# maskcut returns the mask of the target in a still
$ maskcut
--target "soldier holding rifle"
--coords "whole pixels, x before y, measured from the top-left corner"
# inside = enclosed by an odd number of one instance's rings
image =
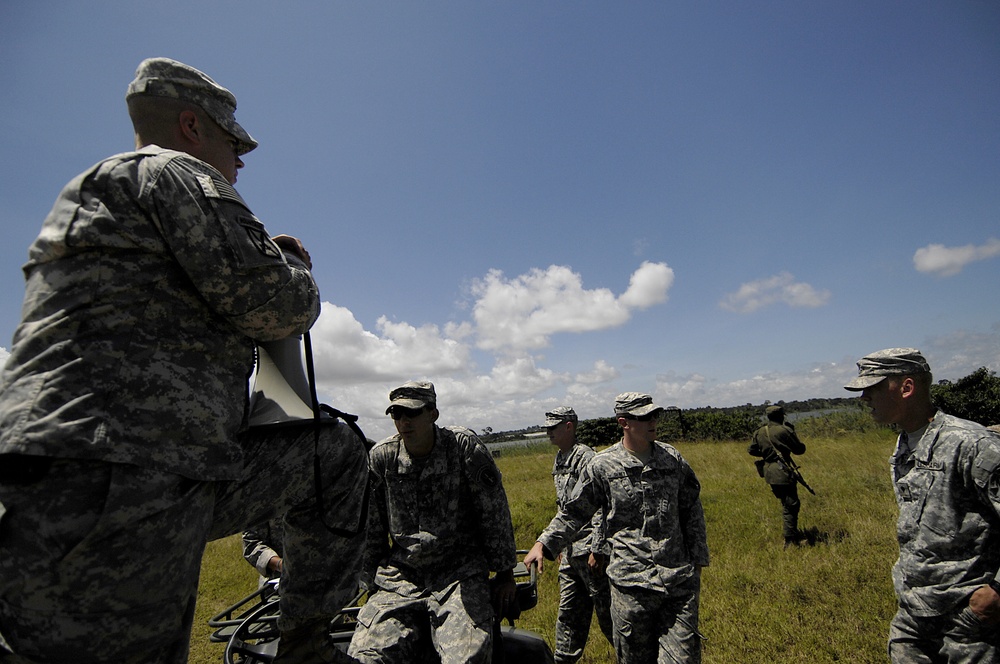
[[[811,492],[813,491],[805,483],[791,458],[791,454],[801,455],[806,451],[806,447],[799,439],[791,425],[784,422],[784,408],[774,405],[766,408],[765,412],[768,422],[756,430],[748,450],[749,455],[763,458],[756,463],[760,474],[770,486],[772,492],[782,505],[784,547],[796,546],[803,540],[803,535],[798,528],[798,517],[801,505],[797,491],[797,483],[801,483]]]

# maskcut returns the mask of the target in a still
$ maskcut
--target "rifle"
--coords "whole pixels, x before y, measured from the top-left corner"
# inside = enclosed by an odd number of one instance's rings
[[[775,459],[781,468],[812,494],[816,495],[815,491],[809,486],[802,476],[798,466],[792,459],[790,454],[785,454],[775,446],[770,436],[769,425],[766,431],[771,448],[775,456]]]
[[[801,475],[799,468],[791,458],[790,456],[786,458],[779,452],[775,449],[778,464],[791,476],[800,484],[812,494],[816,495],[815,491],[811,488]]]

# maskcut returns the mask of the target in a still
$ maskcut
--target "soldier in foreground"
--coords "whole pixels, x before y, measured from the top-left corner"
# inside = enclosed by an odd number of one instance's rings
[[[372,510],[362,581],[370,596],[360,611],[349,652],[361,662],[410,664],[425,660],[424,654],[433,647],[444,664],[487,663],[493,660],[493,616],[504,613],[515,599],[513,569],[517,564],[511,515],[499,471],[490,453],[469,428],[437,426],[436,390],[430,381],[409,382],[391,391],[386,412],[392,417],[398,433],[378,443],[370,451]],[[489,571],[496,572],[495,586],[490,590]]]
[[[244,431],[248,378],[257,343],[302,334],[315,322],[321,305],[308,253],[294,237],[271,237],[233,187],[244,155],[258,145],[235,120],[236,98],[200,71],[164,57],[142,61],[126,94],[137,150],[108,158],[72,180],[61,193],[29,252],[24,305],[0,388],[0,649],[3,662],[186,663],[204,543],[285,513],[285,562],[278,661],[323,662],[312,649],[331,618],[356,592],[358,551],[364,540],[362,509],[367,467],[363,443],[347,426],[332,421],[314,443],[312,427],[254,434]],[[313,460],[321,459],[325,504],[316,506]],[[344,531],[334,535],[323,522]]]
[[[769,485],[774,496],[781,502],[783,527],[784,547],[797,546],[804,537],[798,528],[798,517],[801,505],[798,495],[796,478],[789,468],[790,454],[801,455],[807,450],[791,426],[784,421],[784,408],[771,405],[764,410],[768,422],[756,430],[748,449],[749,454],[756,457],[762,457],[762,476]]]
[[[586,466],[576,491],[545,529],[525,558],[525,565],[553,558],[571,544],[577,532],[588,524],[598,510],[604,510],[604,535],[611,550],[607,572],[611,584],[612,614],[615,647],[619,664],[653,664],[657,662],[697,663],[701,661],[701,638],[698,627],[701,568],[709,564],[705,519],[700,500],[700,485],[690,466],[672,446],[655,440],[657,422],[664,409],[654,404],[650,395],[631,392],[618,395],[614,410],[623,433],[622,441],[596,454]]]
[[[562,553],[559,570],[560,599],[556,624],[555,662],[559,664],[574,663],[581,658],[588,639],[592,618],[595,613],[602,633],[613,645],[613,628],[610,611],[610,587],[605,573],[606,555],[600,550],[604,540],[600,537],[603,511],[598,510],[589,524],[584,526]],[[545,429],[550,442],[558,448],[552,472],[556,490],[556,505],[561,509],[568,501],[580,479],[584,468],[595,453],[589,446],[577,443],[575,435],[578,417],[571,407],[559,407],[545,413]]]
[[[1000,582],[997,578],[1000,557],[1000,439],[979,424],[944,414],[931,403],[932,374],[927,360],[914,348],[890,348],[867,355],[858,362],[858,375],[844,388],[861,393],[860,400],[869,406],[875,422],[895,425],[901,430],[890,464],[899,513],[898,526],[899,556],[892,573],[899,608],[890,625],[888,649],[892,661],[897,664],[920,662],[995,662],[1000,660]]]

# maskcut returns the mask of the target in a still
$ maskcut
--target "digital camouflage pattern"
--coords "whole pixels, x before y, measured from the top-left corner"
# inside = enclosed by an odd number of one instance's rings
[[[651,444],[652,457],[646,466],[624,448],[621,442],[596,454],[585,468],[576,492],[537,539],[554,555],[563,551],[572,541],[574,534],[590,520],[598,509],[605,509],[604,536],[610,548],[610,559],[607,571],[610,581],[619,586],[635,586],[664,592],[694,576],[697,567],[708,565],[709,557],[704,515],[700,499],[700,484],[690,466],[671,445],[657,441]]]
[[[365,533],[362,513],[367,467],[364,445],[347,425],[325,423],[319,445],[325,489],[323,510],[318,510],[314,498],[312,425],[250,433],[243,437],[249,463],[240,482],[199,482],[154,469],[88,460],[56,459],[42,480],[24,485],[0,484],[0,496],[7,511],[2,517],[4,533],[0,546],[0,630],[17,653],[41,662],[64,662],[70,652],[75,663],[179,664],[187,661],[187,650],[204,542],[239,532],[249,523],[260,522],[284,513],[285,564],[282,581],[280,626],[284,629],[338,612],[355,595]],[[331,526],[359,531],[353,537],[329,533],[323,521]]]
[[[255,343],[303,333],[319,316],[319,293],[307,267],[294,256],[286,258],[232,186],[213,167],[186,154],[153,146],[108,158],[72,180],[60,194],[29,251],[24,306],[0,389],[0,454],[45,458],[30,474],[5,473],[0,482],[0,631],[11,648],[36,661],[113,662],[185,662],[204,541],[243,530],[288,511],[281,626],[340,609],[356,589],[357,551],[365,540],[361,510],[368,470],[363,442],[345,425],[326,426],[317,446],[311,428],[240,434],[247,411],[247,378],[253,368]],[[319,454],[328,486],[322,511],[313,504],[313,454]],[[351,523],[355,536],[327,533],[319,514],[330,524]]]
[[[593,615],[597,616],[599,627],[610,643],[614,640],[610,609],[610,592],[608,580],[603,571],[592,571],[588,561],[591,552],[601,553],[602,547],[600,532],[602,513],[599,509],[588,525],[584,526],[563,553],[559,568],[560,599],[556,625],[555,661],[559,664],[577,662],[582,655],[588,639]],[[584,468],[595,453],[589,446],[577,443],[564,454],[561,450],[556,454],[552,472],[556,493],[557,507],[561,509],[568,501],[581,477]],[[570,417],[566,412],[545,413],[547,417]]]
[[[616,651],[619,664],[699,664],[701,660],[701,642],[703,638],[698,630],[700,595],[700,572],[672,590],[669,594],[637,587],[621,588],[612,585],[612,605],[616,623]]]
[[[426,615],[444,611],[452,615],[447,630],[438,632],[433,642],[445,661],[469,661],[469,644],[488,639],[493,613],[486,581],[489,572],[513,570],[517,562],[511,517],[499,470],[487,449],[472,431],[459,427],[435,427],[435,443],[429,456],[418,460],[410,456],[397,433],[374,446],[369,453],[372,487],[368,545],[362,579],[369,589],[372,608],[364,612],[351,644],[351,653],[364,661],[415,661],[387,656],[409,647],[398,642],[403,634],[415,636],[413,621],[419,613],[420,624],[426,624]],[[408,608],[401,613],[374,610],[376,606],[398,605]],[[406,630],[395,622],[411,623]]]
[[[267,566],[272,557],[282,557],[282,534],[283,528],[280,520],[271,520],[262,525],[244,531],[242,537],[243,556],[246,561],[257,570],[261,577],[261,582],[281,576]]]
[[[901,609],[915,616],[927,617],[947,614],[964,602],[973,591],[996,577],[1000,564],[1000,445],[1000,439],[979,424],[938,412],[917,443],[909,461],[913,468],[900,474],[893,484],[899,509],[898,525],[899,557],[893,569],[893,581]],[[895,468],[898,464],[895,454],[890,461]]]
[[[62,191],[31,249],[24,270],[27,282],[21,322],[16,330],[0,393],[0,452],[109,461],[157,469],[204,481],[238,478],[243,457],[235,436],[244,421],[247,398],[246,380],[253,367],[255,340],[271,340],[304,333],[319,316],[319,293],[308,269],[294,258],[286,259],[242,199],[214,168],[188,155],[153,147],[108,158],[74,179]]]
[[[557,555],[570,544],[576,531],[590,521],[597,510],[604,509],[603,535],[611,551],[607,573],[611,584],[615,648],[621,664],[658,660],[646,658],[648,644],[680,639],[679,634],[697,630],[697,591],[701,567],[709,564],[705,519],[700,499],[700,484],[690,466],[671,445],[657,441],[651,444],[649,462],[645,464],[627,450],[621,442],[596,454],[589,462],[574,493],[538,538],[548,555]],[[697,662],[701,652],[699,643],[691,656],[676,661]],[[629,393],[625,402],[646,410],[650,404],[639,403]],[[630,596],[657,596],[657,601],[629,601]],[[645,654],[632,658],[631,647]],[[685,614],[670,612],[687,607]],[[686,626],[677,618],[684,618],[690,622]],[[642,626],[631,630],[631,624]]]

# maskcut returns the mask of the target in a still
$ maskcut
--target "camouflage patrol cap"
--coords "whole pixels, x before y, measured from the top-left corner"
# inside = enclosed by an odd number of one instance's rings
[[[545,413],[546,420],[543,426],[546,428],[556,426],[566,422],[570,422],[577,423],[578,417],[573,408],[565,406],[561,406]]]
[[[929,364],[919,350],[912,348],[890,348],[875,352],[865,356],[857,362],[859,374],[846,385],[845,389],[853,391],[860,391],[877,384],[887,376],[900,375],[910,375],[930,372]]]
[[[386,411],[388,415],[393,405],[411,409],[417,409],[436,405],[436,395],[434,385],[428,381],[410,381],[392,390],[389,395],[390,404]]]
[[[617,395],[614,410],[616,416],[623,416],[627,415],[638,416],[642,416],[660,410],[664,410],[663,408],[652,403],[652,397],[647,394],[635,392],[628,392]]]
[[[767,406],[765,410],[765,414],[769,416],[772,415],[784,415],[784,410],[782,406],[772,405],[771,406]]]
[[[202,108],[217,124],[238,141],[237,152],[242,155],[256,148],[258,144],[235,120],[236,100],[234,95],[201,71],[180,62],[167,58],[157,57],[143,60],[137,68],[134,80],[129,84],[126,94],[126,100],[138,95],[172,98],[193,103]]]

